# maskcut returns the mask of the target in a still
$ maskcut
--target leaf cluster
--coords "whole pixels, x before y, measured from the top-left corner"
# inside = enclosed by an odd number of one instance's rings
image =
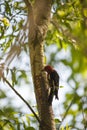
[[[15,113],[14,108],[10,107],[9,107],[7,108],[6,108],[3,110],[0,109],[0,130],[22,130],[20,129],[25,130],[35,130],[35,128],[31,126],[31,118],[30,120],[31,116],[32,115],[27,114],[23,114],[16,111]]]
[[[56,123],[60,122],[59,123],[61,127],[62,122],[68,117],[72,117],[70,119],[69,126],[77,130],[80,130],[79,125],[80,124],[81,125],[81,129],[85,129],[86,130],[87,126],[87,72],[87,9],[86,4],[87,6],[87,0],[81,1],[83,0],[65,0],[67,1],[59,0],[54,0],[53,3],[52,8],[52,12],[51,16],[52,18],[49,25],[47,35],[45,39],[46,47],[46,54],[49,55],[48,63],[50,64],[58,67],[62,65],[65,69],[63,73],[60,75],[64,75],[65,71],[70,72],[68,78],[66,78],[66,82],[68,85],[68,87],[64,86],[69,91],[65,94],[65,98],[62,105],[63,109],[62,115],[61,117],[63,121],[59,122],[59,120],[56,120]],[[18,58],[21,63],[23,63],[24,62],[20,60],[27,56],[25,55],[21,55],[22,52],[23,53],[28,53],[27,50],[27,44],[26,46],[27,41],[26,32],[27,32],[26,28],[23,29],[27,19],[27,10],[23,1],[21,0],[17,2],[16,1],[8,0],[1,0],[0,3],[0,52],[0,60],[4,60],[4,59],[8,53],[11,47],[11,46],[15,44],[20,46],[20,48],[21,52]],[[5,110],[0,109],[0,129],[5,130],[12,129],[12,130],[16,129],[21,130],[21,129],[30,130],[34,130],[34,129],[30,124],[30,120],[31,122],[30,116],[21,114],[15,109],[14,110],[11,105],[11,107],[4,109]],[[29,77],[27,73],[28,72],[23,69],[17,68],[16,66],[10,69],[10,67],[6,66],[4,73],[6,76],[10,75],[10,80],[12,81],[12,85],[14,86],[16,85],[20,85],[20,81],[24,80],[26,84],[30,81],[28,79]],[[2,89],[1,91],[0,89],[0,98],[1,100],[7,98],[7,96]],[[67,56],[62,54],[64,53],[62,52],[66,52]],[[54,52],[53,50],[54,46],[56,48]],[[0,65],[0,71],[2,66],[1,67],[1,62]],[[20,38],[20,43],[18,39],[18,38]],[[25,63],[25,66],[29,65]],[[23,117],[27,118],[25,119],[21,118]],[[8,103],[10,107],[11,104]],[[31,0],[31,2],[35,2],[33,1]],[[15,115],[15,111],[17,112]],[[15,47],[17,50],[16,46]],[[49,52],[50,49],[50,54]]]

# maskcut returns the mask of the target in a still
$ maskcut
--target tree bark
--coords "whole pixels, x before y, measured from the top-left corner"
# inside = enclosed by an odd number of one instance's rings
[[[39,129],[42,130],[56,130],[54,119],[53,111],[52,109],[52,105],[49,105],[48,100],[48,88],[49,86],[46,79],[46,74],[42,72],[42,70],[44,66],[44,40],[47,30],[50,19],[51,11],[51,0],[35,0],[35,2],[33,6],[30,6],[29,11],[29,50],[30,54],[31,68],[33,80],[35,93],[37,105],[38,110],[38,114],[41,122],[40,125]]]

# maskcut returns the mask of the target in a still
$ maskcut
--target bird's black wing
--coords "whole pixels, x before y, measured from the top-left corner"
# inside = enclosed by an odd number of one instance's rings
[[[53,80],[55,86],[59,86],[59,77],[58,73],[54,70],[55,71],[52,71],[50,75],[50,79]]]
[[[56,99],[60,99],[58,97],[59,83],[59,77],[58,73],[54,70],[55,71],[52,71],[50,75],[50,79],[52,80],[53,84],[54,88],[53,86],[54,94]]]

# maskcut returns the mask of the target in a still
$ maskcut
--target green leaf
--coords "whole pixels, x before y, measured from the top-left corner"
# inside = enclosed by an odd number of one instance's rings
[[[59,86],[59,88],[64,88],[64,86]]]
[[[68,124],[66,124],[66,130],[71,130],[71,127],[68,126]]]
[[[63,125],[60,129],[60,130],[64,130],[64,129]]]
[[[30,117],[35,117],[34,114],[29,114]],[[38,112],[35,113],[38,115]]]
[[[5,95],[4,91],[0,90],[0,99],[2,99],[6,98],[6,93]]]
[[[14,86],[17,82],[16,78],[16,74],[15,71],[11,70],[12,80],[12,85]]]
[[[33,127],[29,127],[25,128],[25,130],[35,130],[35,128]]]
[[[19,123],[17,123],[17,130],[21,130],[21,124]]]
[[[26,120],[28,124],[28,127],[30,125],[30,121],[29,114],[26,114]]]
[[[61,122],[60,120],[56,118],[55,121],[56,125],[57,124]]]

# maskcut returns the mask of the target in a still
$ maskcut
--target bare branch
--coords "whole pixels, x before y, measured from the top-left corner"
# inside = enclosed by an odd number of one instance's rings
[[[7,79],[3,76],[3,79],[8,85],[15,93],[21,100],[25,103],[34,115],[38,122],[41,124],[41,122],[39,118],[30,105],[21,95],[17,92]]]

